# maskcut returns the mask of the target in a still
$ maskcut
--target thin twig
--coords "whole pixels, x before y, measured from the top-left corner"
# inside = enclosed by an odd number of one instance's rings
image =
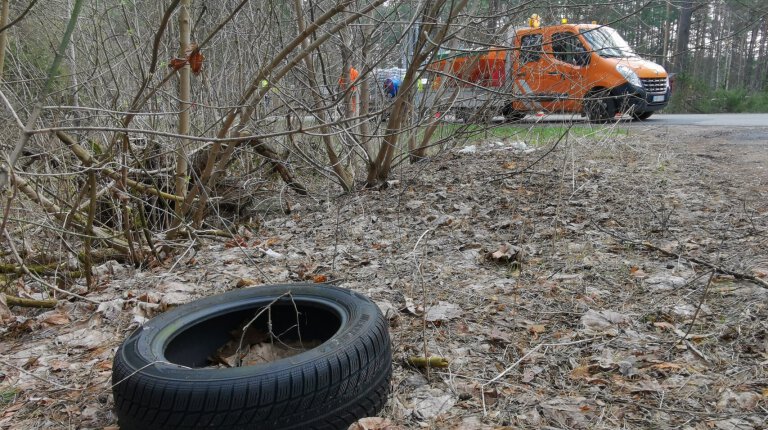
[[[63,389],[75,391],[83,391],[85,388],[79,388],[71,387],[60,384],[56,382],[39,376],[22,368],[12,364],[0,359],[0,364],[16,369],[16,370],[34,378],[44,382],[58,387]]]
[[[63,294],[77,298],[95,304],[100,304],[100,302],[59,288],[45,281],[30,271],[19,254],[14,244],[10,235],[7,230],[2,231],[8,242],[13,255],[25,274],[31,277],[40,283],[45,287]]]
[[[120,384],[127,380],[131,377],[143,370],[153,365],[158,364],[166,364],[179,367],[190,370],[193,368],[189,367],[175,363],[171,363],[163,360],[157,360],[149,363],[137,369],[119,381],[114,383],[105,389],[103,392],[110,390]]]
[[[265,312],[271,310],[271,306],[279,300],[285,296],[292,296],[290,291],[284,293],[277,297],[264,307],[243,327],[239,342],[238,347],[236,351],[237,367],[240,367],[242,364],[240,355],[240,351],[242,350],[245,334],[251,325]],[[270,334],[271,336],[271,329]]]
[[[707,267],[717,272],[733,276],[735,278],[750,281],[759,285],[764,288],[768,288],[768,281],[762,279],[755,276],[735,271],[695,257],[687,256],[683,254],[665,250],[647,241],[640,241],[631,239],[616,232],[607,230],[598,225],[594,225],[597,229],[606,233],[622,242],[643,246],[647,248],[658,252],[670,257],[674,257],[679,260],[684,260]]]
[[[487,411],[485,399],[485,387],[494,383],[506,375],[515,368],[523,361],[535,352],[542,347],[551,347],[572,345],[589,342],[599,339],[601,337],[594,337],[592,338],[569,342],[559,343],[541,343],[537,345],[495,377],[481,385],[481,395],[483,410],[483,415],[487,416]]]

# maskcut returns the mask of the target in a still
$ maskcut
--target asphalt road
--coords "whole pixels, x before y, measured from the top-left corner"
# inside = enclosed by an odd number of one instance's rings
[[[695,126],[755,127],[764,127],[768,128],[768,113],[764,114],[656,114],[645,121],[631,121],[627,115],[622,119],[628,123],[644,125],[665,125],[672,126],[676,125]],[[571,122],[586,122],[585,118],[579,115],[549,115],[541,116],[529,115],[521,122],[526,123],[548,123]],[[500,116],[497,120],[503,120]]]
[[[754,127],[768,127],[768,114],[658,114],[645,121],[649,124],[670,125],[689,125],[712,126]]]

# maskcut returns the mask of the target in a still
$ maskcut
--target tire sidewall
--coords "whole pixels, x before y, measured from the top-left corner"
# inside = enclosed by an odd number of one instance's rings
[[[205,381],[241,380],[257,374],[262,377],[302,368],[309,363],[332,356],[367,330],[367,326],[374,324],[379,311],[377,306],[365,297],[351,291],[335,287],[306,284],[291,284],[259,287],[233,291],[201,299],[171,310],[151,320],[134,332],[118,350],[119,359],[134,371],[147,377],[193,385]],[[329,339],[318,346],[288,358],[250,366],[227,368],[191,368],[168,362],[163,352],[169,343],[184,329],[224,314],[244,309],[264,307],[290,290],[293,300],[301,301],[308,300],[333,310],[340,318],[340,327]]]
[[[616,113],[615,101],[606,90],[602,90],[598,91],[593,91],[585,98],[585,112],[590,121],[601,123],[611,120]]]

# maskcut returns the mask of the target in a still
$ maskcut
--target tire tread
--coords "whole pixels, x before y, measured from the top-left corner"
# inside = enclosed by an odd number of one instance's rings
[[[364,301],[370,315],[363,315],[369,319],[355,334],[356,338],[339,341],[336,350],[320,358],[292,368],[266,375],[254,375],[242,380],[213,380],[205,382],[204,389],[185,380],[158,379],[144,373],[141,365],[134,364],[124,357],[136,352],[130,338],[119,349],[113,365],[113,381],[122,381],[112,388],[121,429],[177,429],[182,430],[209,427],[230,430],[260,428],[289,429],[331,429],[346,428],[359,418],[376,414],[387,401],[391,371],[391,349],[386,320],[372,303],[356,294],[349,294],[343,299],[351,301]]]

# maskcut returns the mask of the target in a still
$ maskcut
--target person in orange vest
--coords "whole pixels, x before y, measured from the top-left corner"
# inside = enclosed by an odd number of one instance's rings
[[[359,76],[359,72],[353,67],[350,67],[349,72],[349,79],[351,95],[351,106],[353,115],[357,115],[357,107],[356,109],[357,101],[356,87],[354,84],[357,80]],[[346,90],[346,82],[343,73],[339,80],[339,85],[341,90],[344,91]]]

